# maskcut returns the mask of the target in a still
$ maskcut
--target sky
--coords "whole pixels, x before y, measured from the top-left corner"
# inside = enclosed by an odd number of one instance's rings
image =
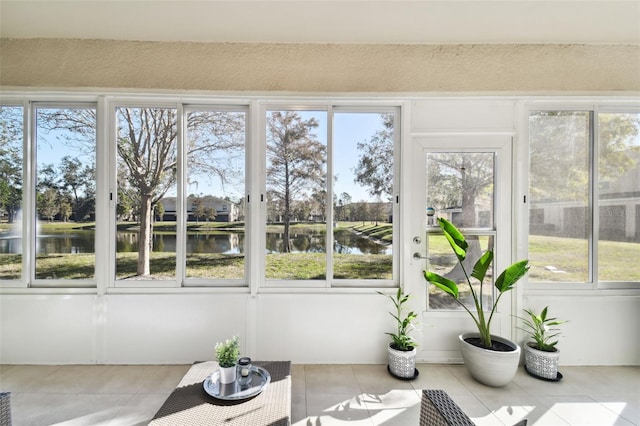
[[[357,149],[357,143],[370,139],[376,131],[382,128],[382,124],[379,113],[335,113],[333,122],[334,126],[334,167],[333,171],[337,178],[334,182],[334,194],[340,194],[345,192],[351,195],[353,202],[372,199],[366,189],[355,183],[353,170],[357,163],[359,156]],[[55,169],[65,155],[77,158],[84,164],[89,164],[93,161],[90,155],[66,144],[63,140],[64,136],[62,131],[45,132],[39,130],[38,137],[37,158],[38,170],[46,164],[54,164]],[[210,176],[195,176],[190,176],[190,181],[198,181],[198,185],[190,184],[187,189],[188,193],[212,194],[221,197],[228,196],[232,199],[243,197],[244,189],[239,185],[228,184],[223,187],[217,178]],[[323,144],[327,145],[327,111],[299,111],[303,119],[315,118],[320,125],[314,130],[317,137]]]

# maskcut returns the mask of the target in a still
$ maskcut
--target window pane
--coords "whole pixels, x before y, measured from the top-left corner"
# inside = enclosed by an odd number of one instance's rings
[[[162,221],[156,221],[159,212],[165,207],[158,204],[163,197],[176,197],[176,149],[177,133],[176,110],[168,108],[128,108],[120,107],[116,109],[117,127],[117,181],[118,189],[116,251],[116,279],[175,279],[176,257],[176,224],[175,217],[162,217]]]
[[[326,201],[327,196],[326,177],[327,145],[326,141],[327,113],[323,111],[268,111],[266,117],[266,131],[267,151],[266,155],[267,189],[266,279],[307,280],[318,280],[326,278]]]
[[[186,276],[194,278],[225,279],[243,279],[245,275],[245,234],[244,211],[245,177],[245,112],[192,111],[188,113],[187,170],[187,181],[185,210],[187,220],[186,239]],[[165,219],[171,215],[175,218],[175,197],[166,197],[163,201]]]
[[[475,305],[464,272],[458,263],[457,259],[444,235],[432,233],[427,235],[428,259],[428,270],[436,273],[457,283],[459,290],[459,300],[470,309],[475,310]],[[468,244],[467,257],[464,262],[465,269],[470,276],[474,265],[486,250],[494,250],[494,240],[492,236],[465,235]],[[454,310],[463,309],[452,297],[433,285],[428,285],[428,292],[429,310]],[[493,263],[491,268],[487,271],[481,293],[479,280],[470,277],[474,290],[478,296],[482,293],[483,306],[490,307],[493,299],[493,276]]]
[[[394,114],[364,113],[339,113],[334,115],[333,164],[333,207],[334,211],[333,234],[334,240],[333,255],[333,275],[335,279],[384,279],[391,280],[393,276],[392,252],[393,232],[392,217],[393,213],[394,151]]]
[[[13,280],[21,278],[22,270],[22,222],[21,222],[23,157],[23,107],[0,106],[0,280]]]
[[[566,112],[546,111],[531,113],[529,119],[530,147],[529,213],[530,217],[529,243],[529,257],[531,266],[529,276],[530,282],[589,282],[588,261],[589,230],[591,226],[589,211],[589,150],[591,113],[587,112]]]
[[[449,152],[435,153],[427,153],[427,200],[428,226],[437,226],[436,218],[440,217],[448,220],[459,227],[493,229],[494,225],[493,215],[494,201],[494,169],[495,157],[494,153],[461,153]]]
[[[427,242],[428,269],[459,283],[460,299],[469,309],[476,309],[464,273],[448,242],[438,229],[437,218],[445,218],[461,228],[483,228],[489,230],[494,230],[494,200],[495,154],[491,152],[476,153],[470,152],[429,152],[426,156],[427,180],[427,193],[426,220],[428,229]],[[469,245],[464,265],[465,269],[470,273],[475,263],[486,250],[494,250],[494,238],[490,235],[471,235],[464,233]],[[429,309],[438,310],[463,309],[450,296],[429,284],[428,289]],[[472,279],[471,283],[478,294],[482,293],[483,306],[489,306],[493,297],[493,272],[489,270],[481,290],[479,281]]]
[[[36,153],[36,208],[37,230],[35,274],[36,279],[90,279],[94,277],[95,261],[95,185],[96,111],[92,108],[37,108],[35,113],[37,142]]]
[[[640,268],[632,267],[640,257],[640,114],[605,113],[599,115],[599,160],[598,164],[599,212],[598,271],[599,281],[617,281],[636,282],[640,281]]]

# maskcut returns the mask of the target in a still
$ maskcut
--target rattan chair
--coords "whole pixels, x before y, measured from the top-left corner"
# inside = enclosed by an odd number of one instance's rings
[[[10,401],[10,397],[11,393],[9,392],[0,392],[0,426],[11,426],[12,422],[11,417]]]
[[[438,390],[424,389],[422,393],[420,416],[420,426],[476,426],[473,422],[448,395],[444,390]],[[524,419],[513,426],[526,426],[528,420]]]

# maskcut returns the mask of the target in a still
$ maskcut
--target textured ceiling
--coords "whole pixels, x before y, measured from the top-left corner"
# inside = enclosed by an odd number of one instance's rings
[[[440,1],[421,0],[411,1],[394,0],[380,1],[354,0],[223,1],[93,0],[50,0],[44,1],[22,0],[0,0],[0,36],[10,38],[63,38],[221,42],[363,43],[569,43],[640,44],[640,0],[570,1],[537,0],[469,1],[454,0]]]

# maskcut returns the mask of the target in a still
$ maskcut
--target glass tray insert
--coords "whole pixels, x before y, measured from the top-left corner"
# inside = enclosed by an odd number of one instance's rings
[[[223,400],[238,400],[250,398],[262,392],[270,382],[271,377],[268,371],[261,367],[257,366],[253,366],[251,370],[251,382],[241,387],[236,379],[233,383],[225,384],[220,384],[220,371],[216,370],[209,376],[205,380],[203,384],[206,393],[215,398]]]

